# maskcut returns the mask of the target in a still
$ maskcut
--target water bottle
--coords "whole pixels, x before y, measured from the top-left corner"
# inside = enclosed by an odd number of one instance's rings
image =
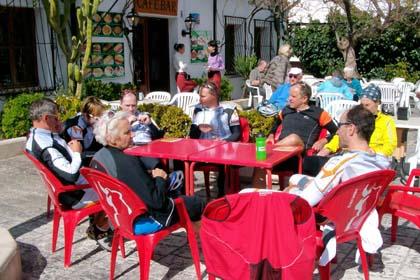
[[[256,160],[265,160],[267,156],[266,149],[266,140],[265,136],[261,133],[259,133],[256,138]]]

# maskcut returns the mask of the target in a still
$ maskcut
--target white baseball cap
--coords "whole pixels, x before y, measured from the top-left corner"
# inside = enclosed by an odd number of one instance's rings
[[[299,75],[301,75],[303,73],[301,68],[296,67],[292,67],[291,69],[290,67],[290,70],[288,74]]]

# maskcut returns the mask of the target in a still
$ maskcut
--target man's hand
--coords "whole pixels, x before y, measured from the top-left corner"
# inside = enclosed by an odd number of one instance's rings
[[[81,153],[83,148],[82,147],[81,143],[79,141],[75,140],[71,140],[68,144],[69,148],[74,152]]]
[[[266,143],[270,144],[274,144],[275,143],[274,134],[269,134],[269,135],[266,140]]]
[[[326,138],[321,138],[323,139],[320,139],[313,144],[312,149],[314,149],[316,151],[320,151],[328,141],[327,140]]]
[[[157,168],[156,168],[152,170],[152,177],[154,178],[158,177],[162,177],[165,181],[167,178],[167,174],[164,170]]]
[[[128,120],[130,124],[130,125],[137,121],[137,119],[134,115],[130,115],[128,118]]]
[[[317,156],[321,156],[325,157],[331,154],[330,150],[329,150],[325,148],[321,149],[317,154]]]
[[[143,115],[140,115],[139,114],[138,119],[140,123],[147,124],[147,125],[150,124],[151,120],[149,115],[145,114],[141,114]]]
[[[260,83],[260,81],[258,80],[253,80],[252,82],[251,80],[251,85],[254,86],[258,86]]]

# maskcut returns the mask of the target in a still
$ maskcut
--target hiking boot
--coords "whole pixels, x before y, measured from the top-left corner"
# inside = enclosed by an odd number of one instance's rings
[[[382,259],[382,254],[379,250],[379,252],[375,254],[366,253],[367,259],[368,261],[369,271],[374,272],[383,272],[385,266]],[[359,273],[363,273],[363,269],[361,263],[358,268]]]
[[[100,229],[95,225],[94,224],[90,224],[86,231],[87,236],[89,239],[96,240],[102,239],[113,233],[112,229],[110,228],[106,231],[104,231]]]
[[[113,235],[111,234],[107,234],[109,235],[101,239],[96,240],[97,245],[102,248],[102,249],[107,251],[110,252],[112,251],[112,245]]]

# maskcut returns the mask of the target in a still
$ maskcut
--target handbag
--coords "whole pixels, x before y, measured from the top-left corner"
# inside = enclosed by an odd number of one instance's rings
[[[400,120],[408,120],[408,107],[398,107],[397,110],[397,119]]]

